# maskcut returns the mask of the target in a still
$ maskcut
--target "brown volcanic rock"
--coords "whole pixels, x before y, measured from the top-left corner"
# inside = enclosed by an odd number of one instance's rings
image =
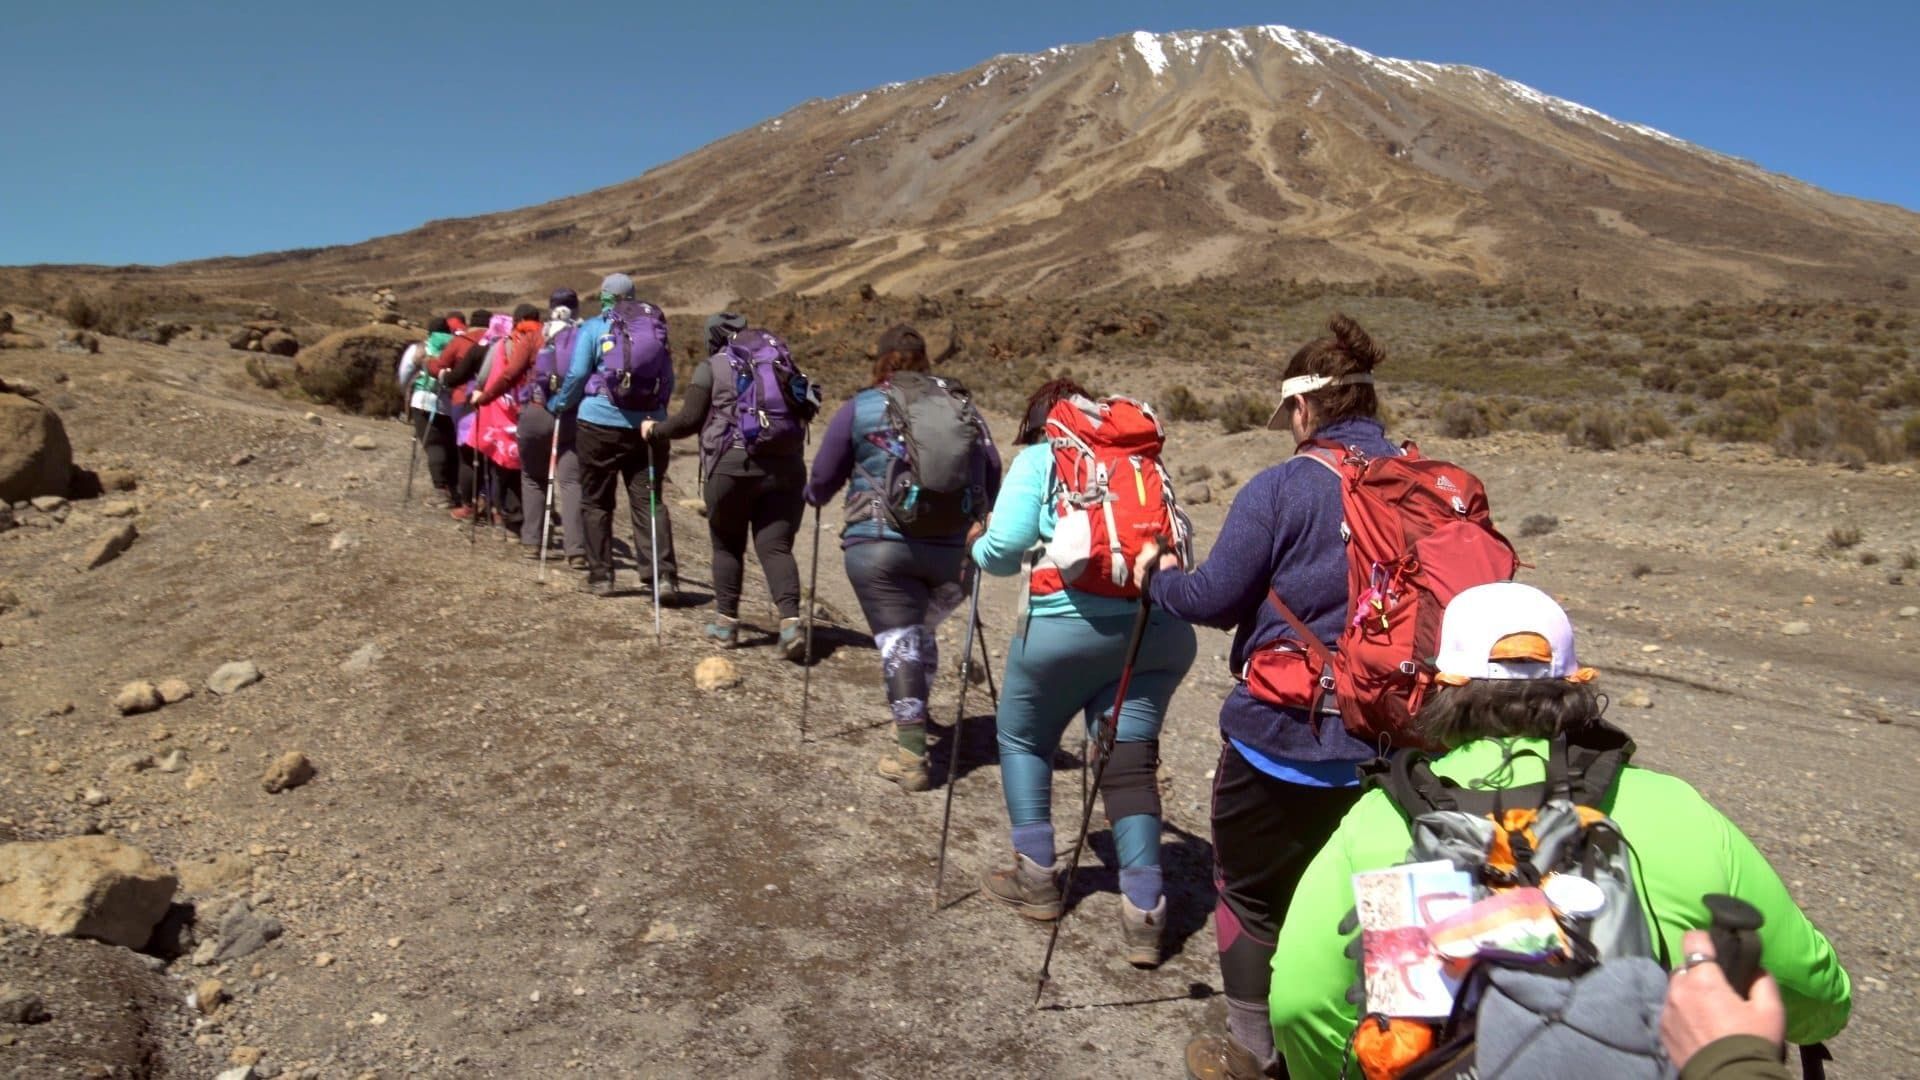
[[[72,450],[60,417],[45,405],[22,396],[0,393],[0,502],[14,502],[45,495],[65,495],[68,490],[72,464]]]
[[[294,263],[301,283],[363,296],[367,279],[402,282],[402,300],[432,306],[465,288],[493,298],[542,295],[559,280],[583,285],[606,269],[632,270],[650,296],[669,307],[711,310],[731,298],[869,284],[887,294],[969,292],[1068,297],[1103,287],[1179,284],[1207,275],[1356,281],[1388,276],[1540,285],[1593,299],[1641,302],[1821,294],[1911,306],[1920,269],[1920,213],[1834,194],[1470,67],[1380,58],[1321,35],[1264,27],[1194,33],[1137,34],[992,60],[969,70],[812,102],[613,187],[523,210],[451,221],[351,246],[178,265],[167,272],[207,285],[263,290],[285,282]],[[420,265],[441,267],[428,284]]]
[[[299,386],[313,399],[356,411],[378,411],[374,407],[385,401],[378,393],[390,387],[398,356],[418,335],[400,326],[385,324],[373,324],[334,333],[297,352],[294,374]]]

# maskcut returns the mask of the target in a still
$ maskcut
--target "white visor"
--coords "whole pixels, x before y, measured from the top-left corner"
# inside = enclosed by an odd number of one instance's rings
[[[1266,427],[1271,430],[1286,430],[1290,426],[1285,415],[1286,404],[1292,398],[1334,386],[1361,384],[1372,384],[1374,379],[1371,373],[1361,372],[1337,377],[1324,375],[1311,375],[1297,376],[1283,380],[1280,403],[1270,417]]]

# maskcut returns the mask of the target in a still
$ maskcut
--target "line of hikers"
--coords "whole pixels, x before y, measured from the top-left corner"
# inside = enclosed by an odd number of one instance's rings
[[[1372,374],[1386,354],[1355,321],[1340,315],[1286,362],[1270,427],[1293,441],[1238,493],[1204,561],[1198,560],[1163,457],[1165,433],[1149,406],[1056,378],[1032,392],[1007,463],[963,385],[933,372],[919,334],[901,325],[880,335],[871,380],[830,417],[809,474],[803,455],[821,397],[778,336],[725,312],[707,321],[709,361],[697,367],[677,413],[665,317],[617,273],[600,285],[600,315],[581,321],[573,292],[556,289],[549,310],[441,319],[400,364],[439,500],[458,518],[490,517],[541,559],[558,488],[561,548],[597,595],[612,592],[615,487],[626,488],[641,566],[656,562],[655,603],[680,597],[663,485],[671,440],[697,435],[715,574],[714,644],[736,646],[745,543],[751,535],[781,619],[777,645],[786,658],[810,663],[792,543],[805,513],[843,495],[842,559],[877,646],[894,737],[877,770],[908,792],[930,789],[928,711],[940,622],[978,596],[979,573],[1025,579],[995,715],[1011,860],[983,876],[982,893],[1032,920],[1059,921],[1073,899],[1050,814],[1054,755],[1078,717],[1118,858],[1120,948],[1134,966],[1158,965],[1168,916],[1160,859],[1159,738],[1172,698],[1196,659],[1196,624],[1233,632],[1211,809],[1218,952],[1227,1005],[1227,1030],[1194,1038],[1185,1065],[1199,1078],[1541,1076],[1777,1076],[1780,1039],[1811,1046],[1837,1034],[1850,1015],[1850,979],[1752,842],[1685,782],[1632,764],[1633,740],[1609,722],[1564,610],[1542,591],[1510,580],[1518,565],[1472,473],[1387,440]]]

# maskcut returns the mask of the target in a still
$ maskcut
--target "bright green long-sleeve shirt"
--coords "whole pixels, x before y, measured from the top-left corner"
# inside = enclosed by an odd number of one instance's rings
[[[1763,914],[1762,965],[1778,982],[1787,1011],[1787,1038],[1801,1044],[1825,1041],[1844,1028],[1851,1010],[1851,983],[1829,941],[1806,918],[1773,868],[1741,831],[1683,780],[1660,773],[1628,766],[1617,781],[1611,805],[1603,805],[1636,851],[1643,887],[1641,900],[1675,964],[1683,954],[1682,937],[1687,930],[1708,928],[1710,920],[1701,897],[1719,892],[1748,901]],[[1269,1003],[1276,1039],[1293,1078],[1336,1077],[1359,1012],[1345,997],[1359,975],[1345,951],[1353,935],[1340,933],[1339,924],[1355,905],[1350,875],[1402,863],[1413,841],[1406,819],[1383,790],[1363,795],[1304,873],[1278,938]],[[1538,755],[1520,754],[1497,786],[1509,788],[1542,782],[1546,744],[1539,739],[1476,740],[1435,761],[1434,772],[1463,784],[1498,773],[1507,757],[1502,742]]]

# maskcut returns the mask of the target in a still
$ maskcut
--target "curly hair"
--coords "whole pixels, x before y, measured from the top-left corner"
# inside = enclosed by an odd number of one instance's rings
[[[1424,704],[1413,722],[1417,733],[1429,742],[1450,749],[1481,738],[1522,737],[1552,738],[1563,733],[1579,730],[1598,721],[1605,711],[1600,698],[1590,684],[1553,679],[1513,680],[1475,680],[1460,686],[1441,686]]]

